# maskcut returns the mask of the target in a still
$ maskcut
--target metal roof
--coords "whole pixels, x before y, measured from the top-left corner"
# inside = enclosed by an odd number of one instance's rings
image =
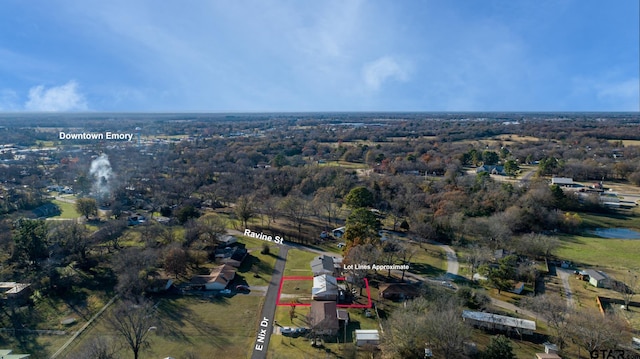
[[[499,315],[491,313],[464,310],[461,317],[483,322],[502,325],[514,328],[526,329],[531,330],[536,330],[536,324],[534,321]]]

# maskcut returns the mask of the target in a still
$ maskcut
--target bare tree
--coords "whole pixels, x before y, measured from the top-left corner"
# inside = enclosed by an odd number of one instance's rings
[[[249,220],[255,216],[255,209],[254,202],[252,197],[244,196],[240,196],[236,202],[234,207],[234,211],[236,215],[242,222],[245,228],[247,228],[247,224],[248,220]]]
[[[73,359],[117,359],[116,353],[120,348],[111,339],[103,337],[97,337],[83,345],[81,349],[70,358]]]
[[[640,284],[638,275],[634,271],[628,270],[623,276],[622,281],[614,281],[613,289],[620,293],[623,299],[625,307],[625,310],[629,310],[629,304],[638,290]]]
[[[589,309],[583,308],[579,314],[570,315],[568,330],[570,334],[572,341],[589,352],[596,350],[608,350],[615,349],[618,345],[629,342],[631,338],[630,334],[622,318],[616,316],[608,313],[603,314],[594,309]]]
[[[475,244],[475,245],[470,246],[469,251],[467,255],[467,261],[469,262],[471,273],[472,278],[477,272],[479,267],[491,259],[491,251],[486,247]]]
[[[134,359],[138,359],[140,351],[148,346],[148,339],[155,321],[155,309],[150,301],[141,298],[138,302],[128,300],[119,302],[106,319],[108,327],[121,335],[126,343],[132,351],[134,355]]]
[[[529,308],[536,313],[538,313],[547,321],[548,325],[552,330],[554,341],[561,349],[564,348],[569,337],[569,333],[568,329],[569,323],[569,317],[572,313],[572,309],[568,307],[567,301],[558,294],[547,294],[539,296],[533,297],[528,297],[523,301],[525,306]]]

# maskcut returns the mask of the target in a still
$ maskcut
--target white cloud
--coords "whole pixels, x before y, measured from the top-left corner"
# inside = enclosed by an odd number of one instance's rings
[[[27,102],[25,104],[25,109],[31,111],[70,111],[87,110],[87,104],[83,95],[78,92],[78,83],[72,80],[63,85],[53,87],[46,89],[44,85],[35,86],[30,89]]]
[[[407,71],[393,58],[388,56],[384,56],[372,62],[365,64],[362,69],[362,75],[364,83],[369,90],[378,91],[383,83],[389,79],[394,79],[400,81],[406,81],[408,77]]]

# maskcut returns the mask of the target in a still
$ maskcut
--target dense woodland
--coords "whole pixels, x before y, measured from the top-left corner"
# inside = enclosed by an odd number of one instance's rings
[[[347,224],[345,256],[359,246],[380,246],[378,228],[404,232],[415,241],[433,240],[477,249],[477,269],[483,264],[481,249],[508,249],[533,259],[548,257],[555,245],[553,233],[579,231],[582,223],[578,212],[608,212],[593,195],[580,198],[548,184],[548,176],[562,176],[585,182],[618,181],[640,185],[640,146],[623,142],[640,139],[638,114],[380,114],[162,115],[114,115],[106,119],[96,115],[42,116],[0,119],[0,137],[4,141],[0,157],[0,244],[2,248],[0,281],[30,282],[40,295],[83,301],[76,294],[91,286],[133,297],[139,296],[160,271],[176,277],[207,262],[230,218],[266,230],[278,221],[290,222],[290,227],[273,226],[289,241],[313,243],[321,232]],[[35,218],[31,211],[49,202],[48,186],[70,186],[78,196],[96,200],[83,213],[91,226],[72,221],[45,221]],[[93,132],[108,131],[134,132],[140,126],[143,142],[58,141],[57,131]],[[102,154],[107,155],[113,174],[101,180],[108,189],[108,196],[95,196],[95,179],[90,173],[91,163]],[[508,177],[522,174],[524,168],[534,169],[529,179],[518,183],[496,181],[486,172],[477,174],[475,170],[480,165],[503,165]],[[16,310],[17,304],[3,302],[2,321],[7,325],[37,320],[28,312]],[[126,217],[134,212],[169,218],[167,225],[150,221],[131,230]],[[97,219],[95,207],[110,211],[110,218]],[[497,273],[494,282],[499,288],[501,278]],[[417,304],[406,311],[422,310]]]

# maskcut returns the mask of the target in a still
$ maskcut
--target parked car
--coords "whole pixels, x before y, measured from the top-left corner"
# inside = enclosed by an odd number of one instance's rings
[[[238,291],[250,291],[250,290],[249,286],[243,285],[237,285],[235,289]]]
[[[338,243],[337,246],[338,248],[342,248],[342,247],[346,246],[346,243],[342,242]]]
[[[220,293],[220,294],[225,295],[231,294],[231,290],[229,289],[223,289],[225,290],[221,290]]]
[[[293,333],[293,328],[289,327],[282,327],[281,330],[281,334],[284,335],[289,335]]]

